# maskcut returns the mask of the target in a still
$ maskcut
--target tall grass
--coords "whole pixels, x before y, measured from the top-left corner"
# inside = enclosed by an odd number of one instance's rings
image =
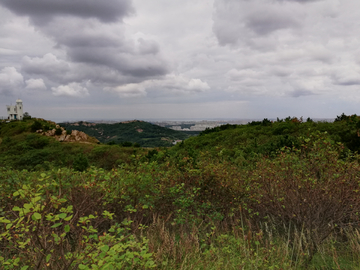
[[[300,231],[295,233],[295,238],[291,244],[290,239],[267,229],[257,232],[246,230],[238,226],[228,226],[226,230],[223,225],[216,226],[210,235],[202,232],[202,226],[194,227],[189,231],[185,231],[181,228],[169,228],[164,221],[158,220],[148,228],[146,234],[149,241],[149,249],[154,254],[158,269],[283,269],[360,269],[359,261],[360,257],[360,235],[358,229],[351,229],[342,232],[336,236],[331,236],[318,247],[318,252],[309,263],[308,258],[308,243],[304,233]]]

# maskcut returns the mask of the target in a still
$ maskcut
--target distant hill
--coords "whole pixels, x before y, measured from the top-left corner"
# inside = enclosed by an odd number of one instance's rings
[[[190,137],[190,135],[180,131],[176,131],[146,122],[137,120],[132,121],[128,121],[114,124],[92,123],[82,121],[73,123],[58,123],[68,131],[75,130],[82,131],[91,136],[94,137],[103,143],[108,143],[123,144],[129,142],[138,144],[143,147],[165,147],[172,146],[174,141],[179,140],[184,140]]]

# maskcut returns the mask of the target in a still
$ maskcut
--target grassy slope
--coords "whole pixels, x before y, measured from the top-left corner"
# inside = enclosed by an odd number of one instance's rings
[[[137,143],[144,147],[163,147],[172,146],[172,142],[175,140],[183,140],[190,137],[190,135],[177,131],[151,124],[151,123],[139,121],[134,121],[126,123],[106,124],[97,124],[93,126],[89,126],[89,123],[83,122],[79,122],[79,126],[74,126],[73,124],[65,123],[59,124],[69,130],[76,129],[84,132],[98,139],[100,142],[105,143],[112,141],[116,143],[128,142]]]

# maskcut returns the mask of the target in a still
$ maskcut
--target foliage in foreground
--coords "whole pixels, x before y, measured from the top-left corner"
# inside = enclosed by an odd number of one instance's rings
[[[149,269],[155,266],[152,256],[148,251],[146,238],[136,239],[129,231],[130,221],[124,220],[121,224],[111,222],[114,215],[105,210],[101,215],[96,213],[87,216],[79,215],[83,209],[75,208],[69,199],[62,195],[55,196],[48,191],[58,187],[55,182],[45,182],[45,178],[39,178],[40,183],[44,180],[44,184],[37,184],[34,188],[25,185],[13,194],[20,206],[15,206],[10,210],[11,220],[1,216],[0,222],[6,225],[1,234],[3,247],[0,262],[4,269],[28,269],[122,269],[130,267],[136,269],[144,268]],[[106,230],[100,227],[107,226]]]
[[[2,269],[66,269],[122,269],[226,269],[320,269],[321,265],[328,269],[356,269],[359,258],[359,214],[360,209],[359,184],[360,171],[357,154],[343,156],[343,146],[333,141],[325,134],[318,133],[305,138],[299,138],[299,148],[285,147],[271,159],[260,158],[252,165],[242,166],[226,159],[210,159],[203,153],[165,157],[157,153],[149,156],[148,160],[131,167],[123,167],[110,171],[94,168],[82,173],[67,169],[55,169],[40,173],[0,169],[0,205],[2,205],[0,223]]]

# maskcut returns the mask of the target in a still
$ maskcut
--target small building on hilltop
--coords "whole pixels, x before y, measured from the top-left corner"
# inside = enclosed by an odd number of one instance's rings
[[[7,106],[8,119],[11,120],[23,120],[23,106],[21,98],[16,100],[16,105],[12,106]]]

